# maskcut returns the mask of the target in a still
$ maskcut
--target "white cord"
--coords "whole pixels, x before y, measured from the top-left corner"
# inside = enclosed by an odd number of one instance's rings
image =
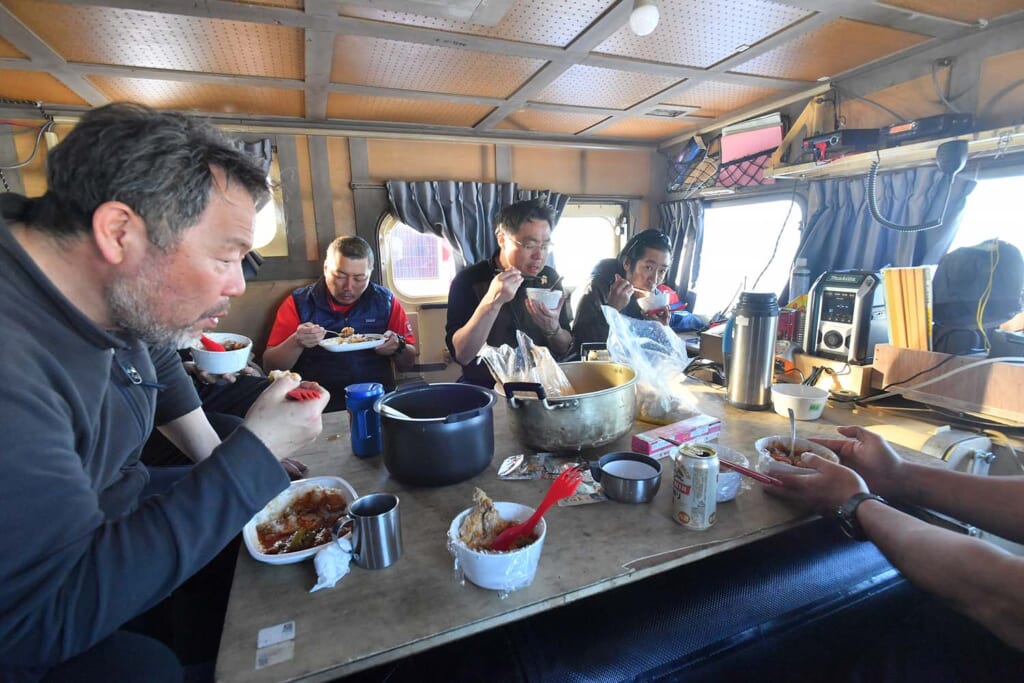
[[[953,369],[935,377],[911,386],[869,397],[861,400],[861,403],[875,401],[901,394],[932,384],[969,369],[998,362],[1020,363],[1024,363],[1024,357],[1002,357],[998,358],[987,358]]]

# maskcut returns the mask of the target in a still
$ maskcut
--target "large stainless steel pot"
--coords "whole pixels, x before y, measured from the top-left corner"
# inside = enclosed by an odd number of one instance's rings
[[[506,383],[504,389],[509,407],[510,421],[514,432],[524,444],[541,451],[576,451],[609,443],[629,431],[636,417],[635,371],[626,365],[606,362],[573,362],[560,365],[577,393],[570,396],[554,398],[547,396],[540,384],[532,383]]]

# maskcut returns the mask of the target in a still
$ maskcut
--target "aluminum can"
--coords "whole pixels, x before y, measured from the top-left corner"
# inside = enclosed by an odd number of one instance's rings
[[[716,450],[708,444],[684,444],[679,448],[674,460],[673,495],[674,520],[685,527],[694,530],[706,530],[714,524],[716,517],[717,495],[717,478],[720,465]]]

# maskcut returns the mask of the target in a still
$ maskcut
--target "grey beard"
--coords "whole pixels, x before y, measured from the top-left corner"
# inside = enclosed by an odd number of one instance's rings
[[[158,346],[166,345],[175,348],[190,346],[198,334],[190,327],[171,327],[155,319],[150,313],[148,304],[141,290],[136,288],[125,279],[117,279],[109,286],[107,298],[113,320],[116,326],[148,344]]]

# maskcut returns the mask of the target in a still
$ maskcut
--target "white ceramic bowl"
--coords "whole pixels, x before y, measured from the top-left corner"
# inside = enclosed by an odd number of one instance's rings
[[[318,487],[340,490],[348,506],[358,497],[354,488],[344,479],[334,476],[319,476],[292,482],[288,488],[273,499],[244,526],[242,533],[244,542],[251,556],[258,561],[270,564],[289,564],[299,562],[314,556],[324,545],[298,551],[275,554],[266,554],[260,545],[256,529],[258,525],[271,520],[281,512],[301,494]]]
[[[759,455],[757,466],[758,470],[767,474],[778,472],[801,474],[810,474],[813,470],[788,464],[775,460],[769,453],[769,448],[774,442],[779,444],[788,451],[790,440],[789,435],[772,435],[757,440],[754,445]],[[795,442],[795,449],[799,454],[809,451],[825,459],[835,463],[839,462],[838,456],[832,451],[826,447],[806,439],[798,437]]]
[[[670,297],[668,292],[660,291],[638,299],[637,303],[644,312],[666,308],[669,304]]]
[[[559,290],[550,290],[546,288],[527,288],[526,292],[527,298],[543,304],[550,310],[555,310],[558,306],[564,293]]]
[[[820,418],[830,393],[822,388],[800,384],[773,384],[771,388],[772,401],[775,412],[784,417],[788,417],[788,409],[792,407],[796,420],[814,420]]]
[[[467,580],[483,588],[494,590],[510,591],[528,586],[534,578],[546,535],[546,523],[542,518],[535,529],[538,539],[523,548],[502,552],[479,551],[468,548],[459,538],[459,529],[464,518],[474,508],[467,508],[454,519],[448,531],[448,547]],[[518,522],[524,521],[534,512],[534,508],[516,503],[495,501],[494,505],[503,519]]]
[[[201,343],[197,338],[190,352],[193,359],[200,370],[217,375],[237,372],[246,367],[252,350],[252,342],[249,338],[239,334],[210,332],[205,335],[209,338],[223,345],[228,341],[245,343],[245,347],[234,350],[226,351],[210,351],[202,348]]]

